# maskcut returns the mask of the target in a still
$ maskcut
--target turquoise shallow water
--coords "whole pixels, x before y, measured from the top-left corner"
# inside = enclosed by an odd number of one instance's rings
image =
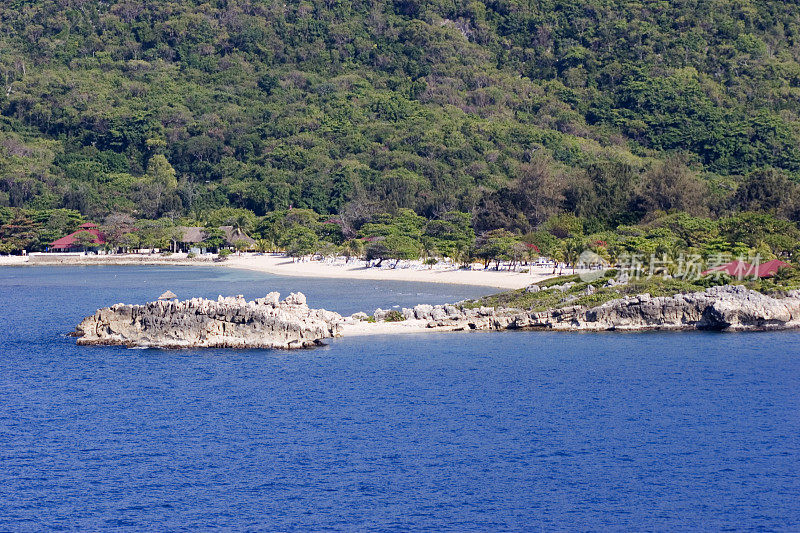
[[[800,334],[650,333],[646,334],[470,333],[339,339],[322,348],[302,351],[132,350],[116,347],[79,348],[64,333],[100,305],[150,300],[168,288],[183,297],[241,293],[253,298],[272,290],[303,290],[311,304],[344,312],[450,301],[485,293],[486,289],[418,284],[280,278],[220,269],[136,267],[90,267],[82,268],[0,268],[0,530],[190,530],[220,528],[236,530],[455,530],[800,530]]]

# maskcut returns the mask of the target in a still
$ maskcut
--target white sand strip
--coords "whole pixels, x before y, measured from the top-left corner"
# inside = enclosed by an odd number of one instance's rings
[[[533,268],[531,272],[524,273],[511,271],[479,270],[469,270],[450,267],[446,269],[436,268],[430,269],[412,264],[413,268],[365,267],[363,262],[335,263],[316,261],[296,261],[281,255],[247,255],[239,257],[230,257],[223,265],[229,267],[289,276],[374,280],[445,283],[451,284],[485,286],[503,289],[518,289],[554,276],[551,268]]]
[[[377,322],[371,323],[364,321],[358,322],[354,324],[345,324],[342,328],[340,337],[363,336],[394,334],[431,332],[444,330],[438,329],[434,330],[427,327],[428,321],[412,319],[396,322]]]

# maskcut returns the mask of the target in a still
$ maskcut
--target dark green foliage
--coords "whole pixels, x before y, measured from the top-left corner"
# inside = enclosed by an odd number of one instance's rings
[[[289,229],[282,238],[282,244],[288,255],[292,257],[301,257],[315,253],[319,247],[319,240],[317,234],[310,228],[300,225],[296,225]]]
[[[476,239],[475,248],[475,257],[484,261],[484,268],[488,268],[490,262],[495,260],[498,269],[501,260],[511,260],[514,250],[514,245],[519,242],[518,238],[512,233],[506,230],[492,230],[481,235]]]
[[[397,322],[405,320],[405,318],[402,313],[396,310],[389,310],[385,316],[384,321],[389,322]]]
[[[90,248],[94,246],[98,237],[87,231],[79,231],[75,236],[75,243],[80,247],[84,249]]]
[[[25,212],[18,211],[4,213],[4,222],[0,227],[0,252],[5,253],[18,253],[33,246],[36,241],[36,227],[35,223]]]
[[[448,212],[438,219],[428,221],[425,225],[424,231],[421,238],[423,246],[429,253],[426,255],[439,255],[450,258],[456,259],[468,252],[473,245],[475,236],[471,223],[471,218],[468,213],[454,212]]]
[[[797,187],[788,178],[785,174],[774,169],[759,169],[748,174],[743,182],[736,192],[734,199],[736,204],[747,210],[756,211],[767,211],[795,219],[800,205],[800,198]]]
[[[205,247],[214,250],[218,250],[224,246],[224,235],[222,231],[217,228],[207,228],[205,231],[205,238],[201,244]]]
[[[790,2],[649,2],[581,0],[447,2],[407,0],[344,2],[245,0],[233,2],[65,2],[34,0],[4,2],[0,10],[3,27],[0,49],[0,205],[40,210],[67,208],[98,219],[114,211],[152,219],[190,214],[200,219],[220,208],[246,209],[259,216],[293,207],[323,214],[392,212],[407,208],[427,218],[444,220],[448,211],[471,213],[477,233],[502,228],[525,234],[560,212],[581,215],[589,232],[635,223],[659,210],[686,210],[696,215],[720,214],[730,207],[773,212],[797,220],[794,180],[800,175],[800,63],[798,53],[800,6]],[[782,184],[770,177],[762,188],[751,174],[743,190],[735,192],[739,177],[764,168],[791,182],[783,195],[765,190]],[[348,218],[341,226],[345,234],[324,237],[332,243],[351,237]],[[674,152],[685,154],[678,167],[660,163]],[[459,245],[422,243],[449,255]],[[716,194],[702,195],[709,179]]]
[[[378,260],[379,264],[384,260],[389,259],[393,259],[398,262],[401,260],[411,260],[419,258],[421,254],[421,247],[419,241],[407,236],[394,234],[387,237],[382,237],[375,241],[367,244],[365,248],[365,256],[367,260]]]
[[[64,209],[54,209],[52,210],[36,211],[30,214],[30,216],[37,227],[36,241],[30,249],[33,251],[39,251],[44,250],[49,243],[75,231],[84,220],[77,211]]]

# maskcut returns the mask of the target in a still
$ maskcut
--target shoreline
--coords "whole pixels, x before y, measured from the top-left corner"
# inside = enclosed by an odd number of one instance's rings
[[[303,293],[292,293],[282,300],[276,291],[248,302],[242,295],[230,297],[159,300],[140,305],[118,304],[100,309],[80,322],[75,329],[78,345],[124,345],[129,347],[174,348],[263,348],[294,349],[322,345],[327,338],[426,333],[430,332],[535,330],[571,332],[681,330],[736,331],[774,331],[800,328],[800,289],[778,298],[736,285],[713,286],[701,292],[679,293],[672,296],[653,297],[646,293],[612,300],[594,307],[579,306],[557,307],[542,311],[497,307],[468,307],[450,304],[438,305],[420,304],[392,316],[378,308],[371,317],[362,312],[347,316],[323,309],[310,308]]]
[[[145,256],[136,254],[91,256],[38,254],[30,256],[0,256],[0,266],[82,266],[97,265],[120,266],[144,266],[148,265],[167,266],[216,266],[283,276],[320,278],[433,283],[490,287],[507,290],[523,288],[553,277],[552,268],[530,266],[527,273],[504,270],[467,270],[444,264],[437,265],[432,268],[425,267],[419,262],[402,262],[398,268],[386,267],[366,267],[364,261],[356,260],[347,262],[343,259],[320,261],[296,261],[282,254],[276,254],[229,256],[225,261],[217,262],[210,258],[202,257],[189,259],[183,253],[165,257],[159,255]]]

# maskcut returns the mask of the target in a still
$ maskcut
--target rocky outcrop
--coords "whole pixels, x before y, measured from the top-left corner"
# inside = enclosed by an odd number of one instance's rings
[[[702,329],[706,330],[749,331],[800,328],[800,291],[793,291],[782,297],[772,297],[738,286],[721,286],[701,292],[663,297],[652,297],[647,294],[610,301],[597,307],[571,306],[539,312],[518,309],[485,307],[471,308],[455,305],[421,305],[392,314],[378,309],[371,318],[361,312],[345,318],[334,312],[309,308],[302,293],[292,294],[280,302],[278,293],[270,293],[264,298],[248,301],[241,296],[216,300],[158,301],[142,305],[117,304],[100,310],[83,320],[77,328],[78,344],[87,345],[99,344],[174,348],[197,347],[254,348],[300,348],[320,344],[323,339],[341,335],[357,335],[435,330],[448,331],[479,330],[538,329],[569,331]],[[394,323],[399,314],[402,320]]]
[[[184,301],[158,301],[140,305],[119,304],[98,310],[95,314],[84,319],[77,327],[78,345],[118,345],[167,348],[208,347],[243,348],[300,348],[320,344],[322,339],[338,335],[343,319],[339,314],[324,310],[309,309],[302,293],[291,294],[284,301],[279,301],[280,295],[275,292],[254,301],[247,301],[242,297],[219,297],[216,301],[197,298]]]
[[[668,330],[693,329],[729,331],[790,329],[800,327],[800,291],[792,291],[784,297],[773,297],[738,286],[711,287],[703,292],[676,295],[669,297],[652,297],[647,294],[611,301],[596,307],[573,306],[539,312],[516,309],[497,309],[484,307],[476,309],[456,308],[452,306],[436,306],[432,308],[417,306],[414,310],[416,318],[426,320],[429,329],[453,330],[545,329],[570,331],[633,330]]]

